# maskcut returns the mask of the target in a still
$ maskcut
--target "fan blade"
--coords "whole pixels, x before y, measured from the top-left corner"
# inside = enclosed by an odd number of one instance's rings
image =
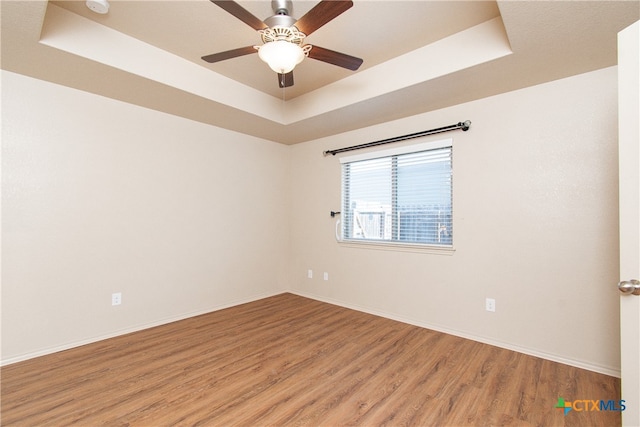
[[[332,64],[338,66],[354,71],[358,69],[363,62],[362,59],[314,45],[308,53],[308,57],[317,60]]]
[[[279,87],[282,88],[293,86],[294,82],[293,75],[293,71],[290,72],[285,74],[278,74],[278,79]]]
[[[213,63],[225,60],[258,52],[253,46],[247,46],[245,47],[239,48],[231,50],[213,54],[207,55],[200,58],[207,62]]]
[[[210,1],[245,23],[251,27],[256,30],[260,30],[268,28],[266,24],[252,14],[234,1],[230,0],[210,0]]]
[[[301,32],[308,36],[312,33],[353,6],[353,2],[350,0],[346,1],[338,0],[322,0],[308,12],[296,22],[295,26]]]

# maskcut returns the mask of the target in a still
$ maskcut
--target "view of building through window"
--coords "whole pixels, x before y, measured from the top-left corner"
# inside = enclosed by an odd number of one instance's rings
[[[447,147],[407,154],[343,163],[343,237],[349,240],[373,240],[451,246],[453,237],[452,220],[452,148]]]

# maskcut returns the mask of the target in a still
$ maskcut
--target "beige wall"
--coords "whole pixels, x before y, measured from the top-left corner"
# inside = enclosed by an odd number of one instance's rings
[[[3,246],[2,291],[2,359],[5,363],[280,292],[288,287],[288,261],[283,255],[289,252],[289,147],[2,71],[2,242]],[[123,305],[111,307],[111,293],[122,292]]]
[[[2,71],[2,359],[5,363],[288,290],[293,292],[615,375],[619,372],[617,268],[618,264],[617,191],[616,68],[611,68],[312,142],[287,147]],[[400,144],[408,144],[452,136],[454,140],[454,202],[455,254],[444,255],[347,247],[334,241],[334,222],[328,211],[340,209],[340,169],[337,157],[322,157],[322,151],[445,125],[471,119],[472,129]],[[123,305],[114,308],[110,305],[111,292],[123,292]],[[484,311],[485,297],[496,298],[497,313]],[[314,279],[307,279],[307,269],[314,269]],[[330,281],[321,280],[326,270]]]
[[[294,292],[324,300],[614,375],[619,375],[619,341],[617,277],[618,260],[617,183],[617,129],[616,68],[610,68],[457,106],[292,147],[292,281]],[[404,144],[454,137],[454,255],[441,255],[347,247],[336,242],[330,210],[340,210],[340,165],[337,157],[322,157],[322,151],[438,127],[471,119],[471,130],[427,137]],[[485,312],[485,297],[496,298],[496,313]],[[315,270],[313,279],[307,279],[307,269]],[[329,272],[329,282],[322,279],[322,272]]]

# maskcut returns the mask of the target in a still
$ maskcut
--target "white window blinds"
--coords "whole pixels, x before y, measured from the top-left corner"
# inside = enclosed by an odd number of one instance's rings
[[[402,152],[375,158],[353,159],[342,160],[342,188],[343,240],[380,241],[432,245],[452,246],[453,233],[452,224],[452,149],[450,141],[448,145],[407,153],[406,147]]]

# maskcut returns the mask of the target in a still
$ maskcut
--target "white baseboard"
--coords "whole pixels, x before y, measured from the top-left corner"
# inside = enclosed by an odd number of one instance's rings
[[[309,293],[290,290],[288,292],[300,296],[358,311],[378,316],[408,324],[444,333],[510,350],[524,354],[579,368],[619,378],[621,377],[621,373],[620,369],[568,358],[561,356],[544,352],[534,349],[528,348],[473,334],[419,321],[394,314],[340,301]]]
[[[185,313],[143,324],[136,325],[131,327],[114,331],[110,333],[64,344],[39,350],[0,360],[0,366],[3,366],[54,353],[115,337],[174,322],[243,304],[285,293],[287,291],[278,291],[269,293],[261,294],[247,298],[233,301],[225,304],[217,305],[204,309],[192,312]]]
[[[369,308],[309,293],[290,290],[262,294],[197,311],[191,312],[168,318],[115,331],[111,333],[36,351],[5,359],[0,360],[0,367],[37,357],[46,355],[138,331],[162,325],[235,306],[255,301],[284,293],[289,293],[370,314],[467,339],[514,351],[536,357],[619,378],[621,377],[620,369],[595,364],[579,360],[572,359],[544,352],[537,350],[499,341],[491,338],[475,335],[433,324],[418,321],[382,311],[369,309]]]

